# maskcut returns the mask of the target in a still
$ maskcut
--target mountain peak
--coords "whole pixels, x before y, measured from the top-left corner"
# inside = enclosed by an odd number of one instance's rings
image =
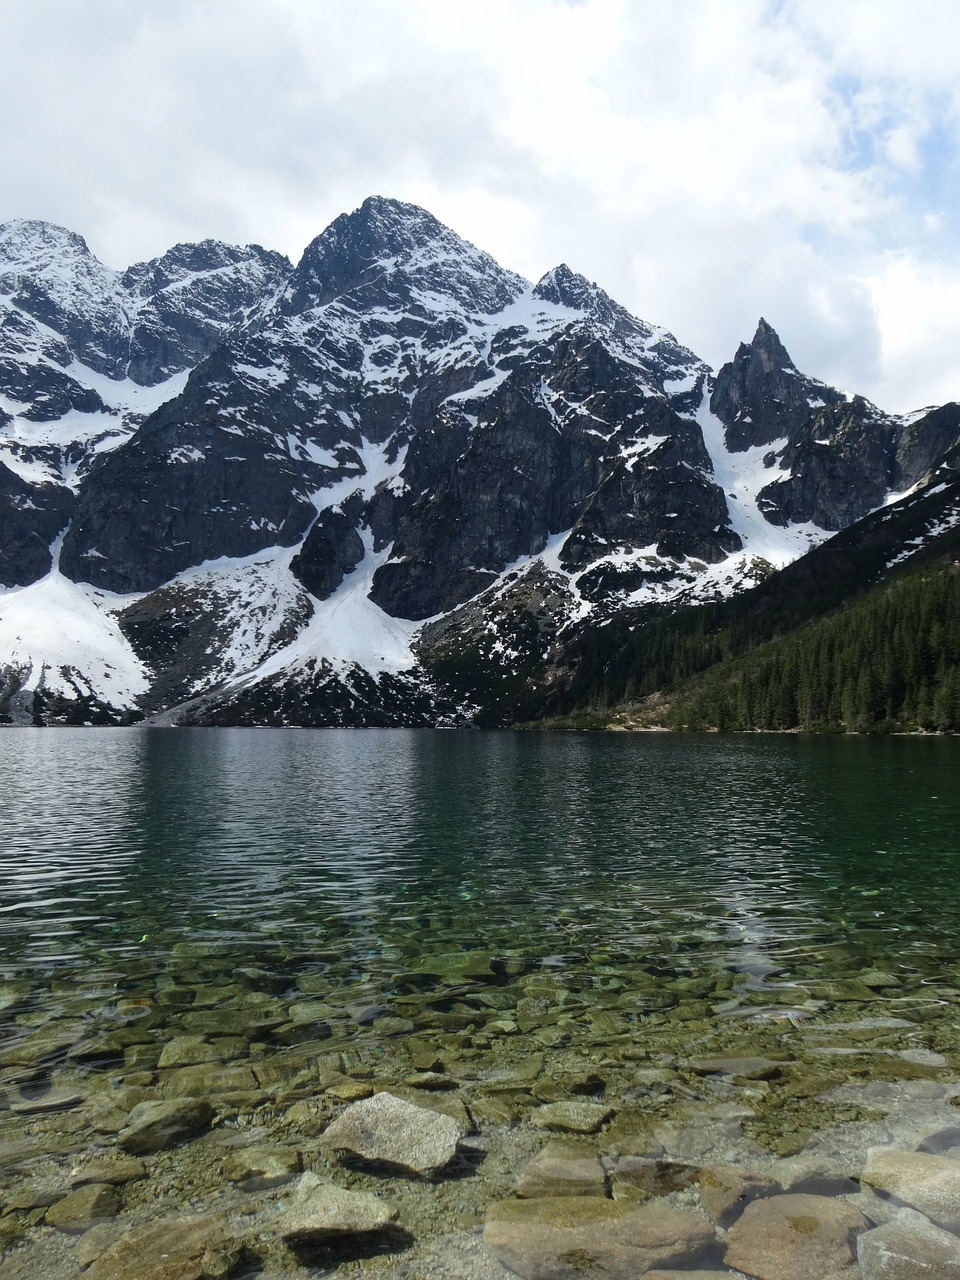
[[[741,348],[757,353],[765,369],[796,370],[795,366],[774,328],[761,316],[753,338],[748,348]]]
[[[741,343],[733,360],[719,370],[711,400],[711,410],[725,425],[728,448],[736,451],[770,443],[789,434],[798,422],[808,418],[812,408],[844,401],[843,393],[799,372],[772,326],[761,316],[755,335],[749,344]]]
[[[525,281],[500,267],[494,259],[457,235],[427,211],[415,205],[380,196],[369,196],[356,211],[339,216],[308,246],[294,274],[284,306],[287,311],[298,312],[326,304],[357,288],[369,288],[401,272],[409,284],[418,279],[433,292],[448,292],[468,308],[492,315],[510,303],[527,287]]]
[[[83,237],[59,225],[41,220],[15,219],[0,225],[0,261],[33,271],[42,270],[66,256],[71,258],[84,257],[92,259],[93,255]]]
[[[596,285],[591,283],[583,276],[572,271],[565,263],[561,263],[543,276],[534,288],[533,296],[542,300],[580,311],[588,310],[593,306],[600,291]]]

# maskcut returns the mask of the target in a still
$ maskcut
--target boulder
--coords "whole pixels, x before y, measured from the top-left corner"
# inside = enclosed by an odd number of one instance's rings
[[[858,1259],[863,1280],[960,1280],[960,1239],[936,1226],[920,1213],[910,1209],[903,1209],[895,1220],[862,1235],[858,1238]]]
[[[817,1280],[850,1273],[852,1280],[856,1273],[856,1237],[869,1226],[860,1211],[845,1202],[827,1197],[802,1194],[790,1194],[755,1200],[748,1205],[729,1233],[724,1261],[728,1266],[745,1272],[759,1280]]]
[[[119,1134],[118,1143],[126,1152],[137,1155],[151,1154],[186,1141],[209,1128],[214,1116],[214,1108],[204,1099],[182,1097],[163,1101],[142,1102],[136,1105],[130,1113],[128,1127]]]
[[[386,1091],[353,1104],[325,1130],[322,1136],[323,1145],[334,1150],[347,1152],[366,1160],[389,1164],[423,1176],[429,1176],[446,1166],[454,1156],[459,1141],[465,1134],[464,1126],[454,1118],[400,1099]]]
[[[661,1205],[639,1205],[591,1197],[556,1197],[497,1202],[489,1207],[484,1232],[485,1245],[501,1264],[527,1280],[582,1280],[586,1274],[593,1280],[634,1280],[656,1266],[683,1266],[705,1260],[716,1242],[714,1228],[697,1215]]]
[[[921,1152],[906,1152],[891,1148],[876,1147],[868,1149],[867,1162],[861,1180],[897,1203],[914,1208],[948,1231],[960,1232],[960,1161],[944,1156]]]

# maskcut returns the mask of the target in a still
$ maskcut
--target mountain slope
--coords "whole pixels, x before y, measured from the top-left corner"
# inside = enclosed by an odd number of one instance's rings
[[[566,656],[573,677],[553,696],[553,707],[565,711],[568,723],[644,727],[889,730],[893,728],[960,731],[960,485],[960,453],[956,449],[922,489],[852,525],[758,587],[729,601],[652,617],[621,617],[605,634],[579,636]]]
[[[799,373],[767,322],[717,375],[665,331],[638,319],[566,265],[529,284],[417,207],[375,196],[317,236],[294,269],[276,254],[203,242],[117,274],[97,263],[80,237],[46,224],[13,223],[0,232],[0,581],[0,658],[21,719],[32,690],[41,690],[39,716],[54,698],[116,718],[149,714],[189,723],[463,723],[480,716],[497,722],[549,701],[556,673],[589,635],[615,635],[623,618],[733,595],[777,572],[839,529],[919,483],[960,438],[960,413],[955,405],[900,419]],[[67,641],[72,613],[90,606],[100,616],[100,642],[120,680]]]

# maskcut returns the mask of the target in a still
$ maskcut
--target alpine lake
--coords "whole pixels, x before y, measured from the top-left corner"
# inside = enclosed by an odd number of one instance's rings
[[[732,1246],[742,1205],[783,1194],[821,1200],[875,1232],[910,1204],[947,1233],[960,1231],[960,887],[960,742],[948,739],[719,735],[43,728],[0,733],[0,1277],[4,1280],[187,1280],[358,1275],[430,1280],[712,1274],[793,1277],[793,1263],[750,1262],[769,1240]],[[956,1225],[910,1196],[898,1164],[919,1158],[957,1164]],[[817,1274],[870,1275],[857,1248]],[[642,1244],[659,1223],[673,1224],[667,1245]]]

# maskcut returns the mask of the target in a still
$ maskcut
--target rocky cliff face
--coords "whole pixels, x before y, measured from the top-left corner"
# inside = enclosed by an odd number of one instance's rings
[[[799,373],[773,329],[762,318],[751,344],[740,346],[734,360],[719,370],[711,399],[711,410],[724,423],[726,445],[736,453],[754,447],[769,447],[768,461],[780,471],[758,494],[758,504],[766,519],[775,525],[809,522],[829,531],[841,530],[883,503],[891,493],[906,491],[936,465],[957,439],[960,428],[960,406],[950,405],[904,418],[884,413],[861,396],[851,397]]]
[[[292,269],[284,257],[254,246],[243,249],[213,241],[177,246],[158,259],[116,273],[97,261],[81,236],[44,222],[18,221],[0,226],[0,462],[14,477],[0,491],[0,574],[5,585],[27,585],[51,569],[50,542],[64,529],[88,470],[97,460],[127,441],[146,416],[181,388],[188,372],[229,334],[254,322]],[[44,512],[29,529],[25,509]]]
[[[268,251],[202,242],[117,274],[99,264],[79,236],[41,223],[14,223],[0,229],[0,577],[0,660],[20,694],[39,687],[129,714],[156,713],[192,722],[417,723],[470,719],[472,703],[454,700],[420,660],[434,649],[517,675],[546,658],[564,630],[593,626],[620,609],[739,591],[923,477],[960,438],[957,405],[900,420],[799,373],[767,322],[717,375],[667,333],[630,315],[594,284],[561,265],[532,286],[416,207],[375,196],[318,235],[295,268]],[[105,677],[89,653],[111,654]],[[83,616],[86,632],[71,634],[70,619]]]

